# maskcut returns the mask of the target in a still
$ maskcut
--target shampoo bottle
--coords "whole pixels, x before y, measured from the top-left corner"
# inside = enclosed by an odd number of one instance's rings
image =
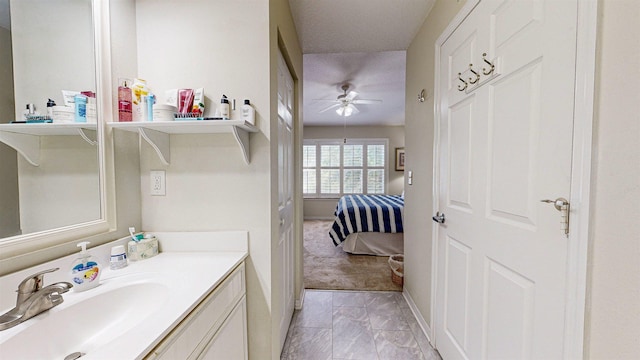
[[[132,94],[131,90],[128,86],[126,80],[123,80],[121,85],[118,88],[118,122],[132,122]]]
[[[90,242],[82,242],[76,245],[82,249],[78,258],[75,259],[72,265],[71,272],[71,281],[74,285],[73,290],[79,292],[84,291],[96,287],[99,283],[101,272],[100,266],[97,260],[86,251],[86,246]]]
[[[228,98],[224,95],[222,96],[220,107],[220,117],[221,117],[226,120],[230,119],[230,106]]]
[[[244,99],[244,104],[242,107],[242,120],[252,125],[255,125],[255,110],[248,99]]]

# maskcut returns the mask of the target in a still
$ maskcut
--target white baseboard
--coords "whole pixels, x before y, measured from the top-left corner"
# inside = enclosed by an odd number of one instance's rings
[[[302,309],[303,304],[305,295],[306,293],[304,288],[302,288],[299,295],[298,299],[296,299],[295,304],[295,309],[298,310]]]
[[[431,329],[418,309],[415,303],[408,292],[403,288],[403,296],[407,302],[420,327],[430,344],[433,346],[433,343],[431,337]]]

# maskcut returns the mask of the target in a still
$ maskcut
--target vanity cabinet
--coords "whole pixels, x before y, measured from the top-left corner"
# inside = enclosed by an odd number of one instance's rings
[[[248,358],[247,344],[245,270],[244,263],[242,263],[217,287],[144,358],[147,359],[161,359],[165,360],[180,359],[220,359],[231,360]]]

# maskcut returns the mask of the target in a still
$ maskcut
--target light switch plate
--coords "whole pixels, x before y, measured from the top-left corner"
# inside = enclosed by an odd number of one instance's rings
[[[150,194],[156,196],[166,196],[166,185],[165,170],[155,170],[150,172]]]
[[[412,185],[413,179],[413,175],[412,171],[409,170],[408,172],[407,181],[408,185]]]

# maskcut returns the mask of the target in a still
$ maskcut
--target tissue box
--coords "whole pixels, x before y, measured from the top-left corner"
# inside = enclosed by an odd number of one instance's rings
[[[158,242],[157,237],[153,236],[148,238],[145,238],[137,242],[133,241],[129,241],[128,246],[128,259],[131,261],[136,261],[145,259],[150,258],[158,254]]]

